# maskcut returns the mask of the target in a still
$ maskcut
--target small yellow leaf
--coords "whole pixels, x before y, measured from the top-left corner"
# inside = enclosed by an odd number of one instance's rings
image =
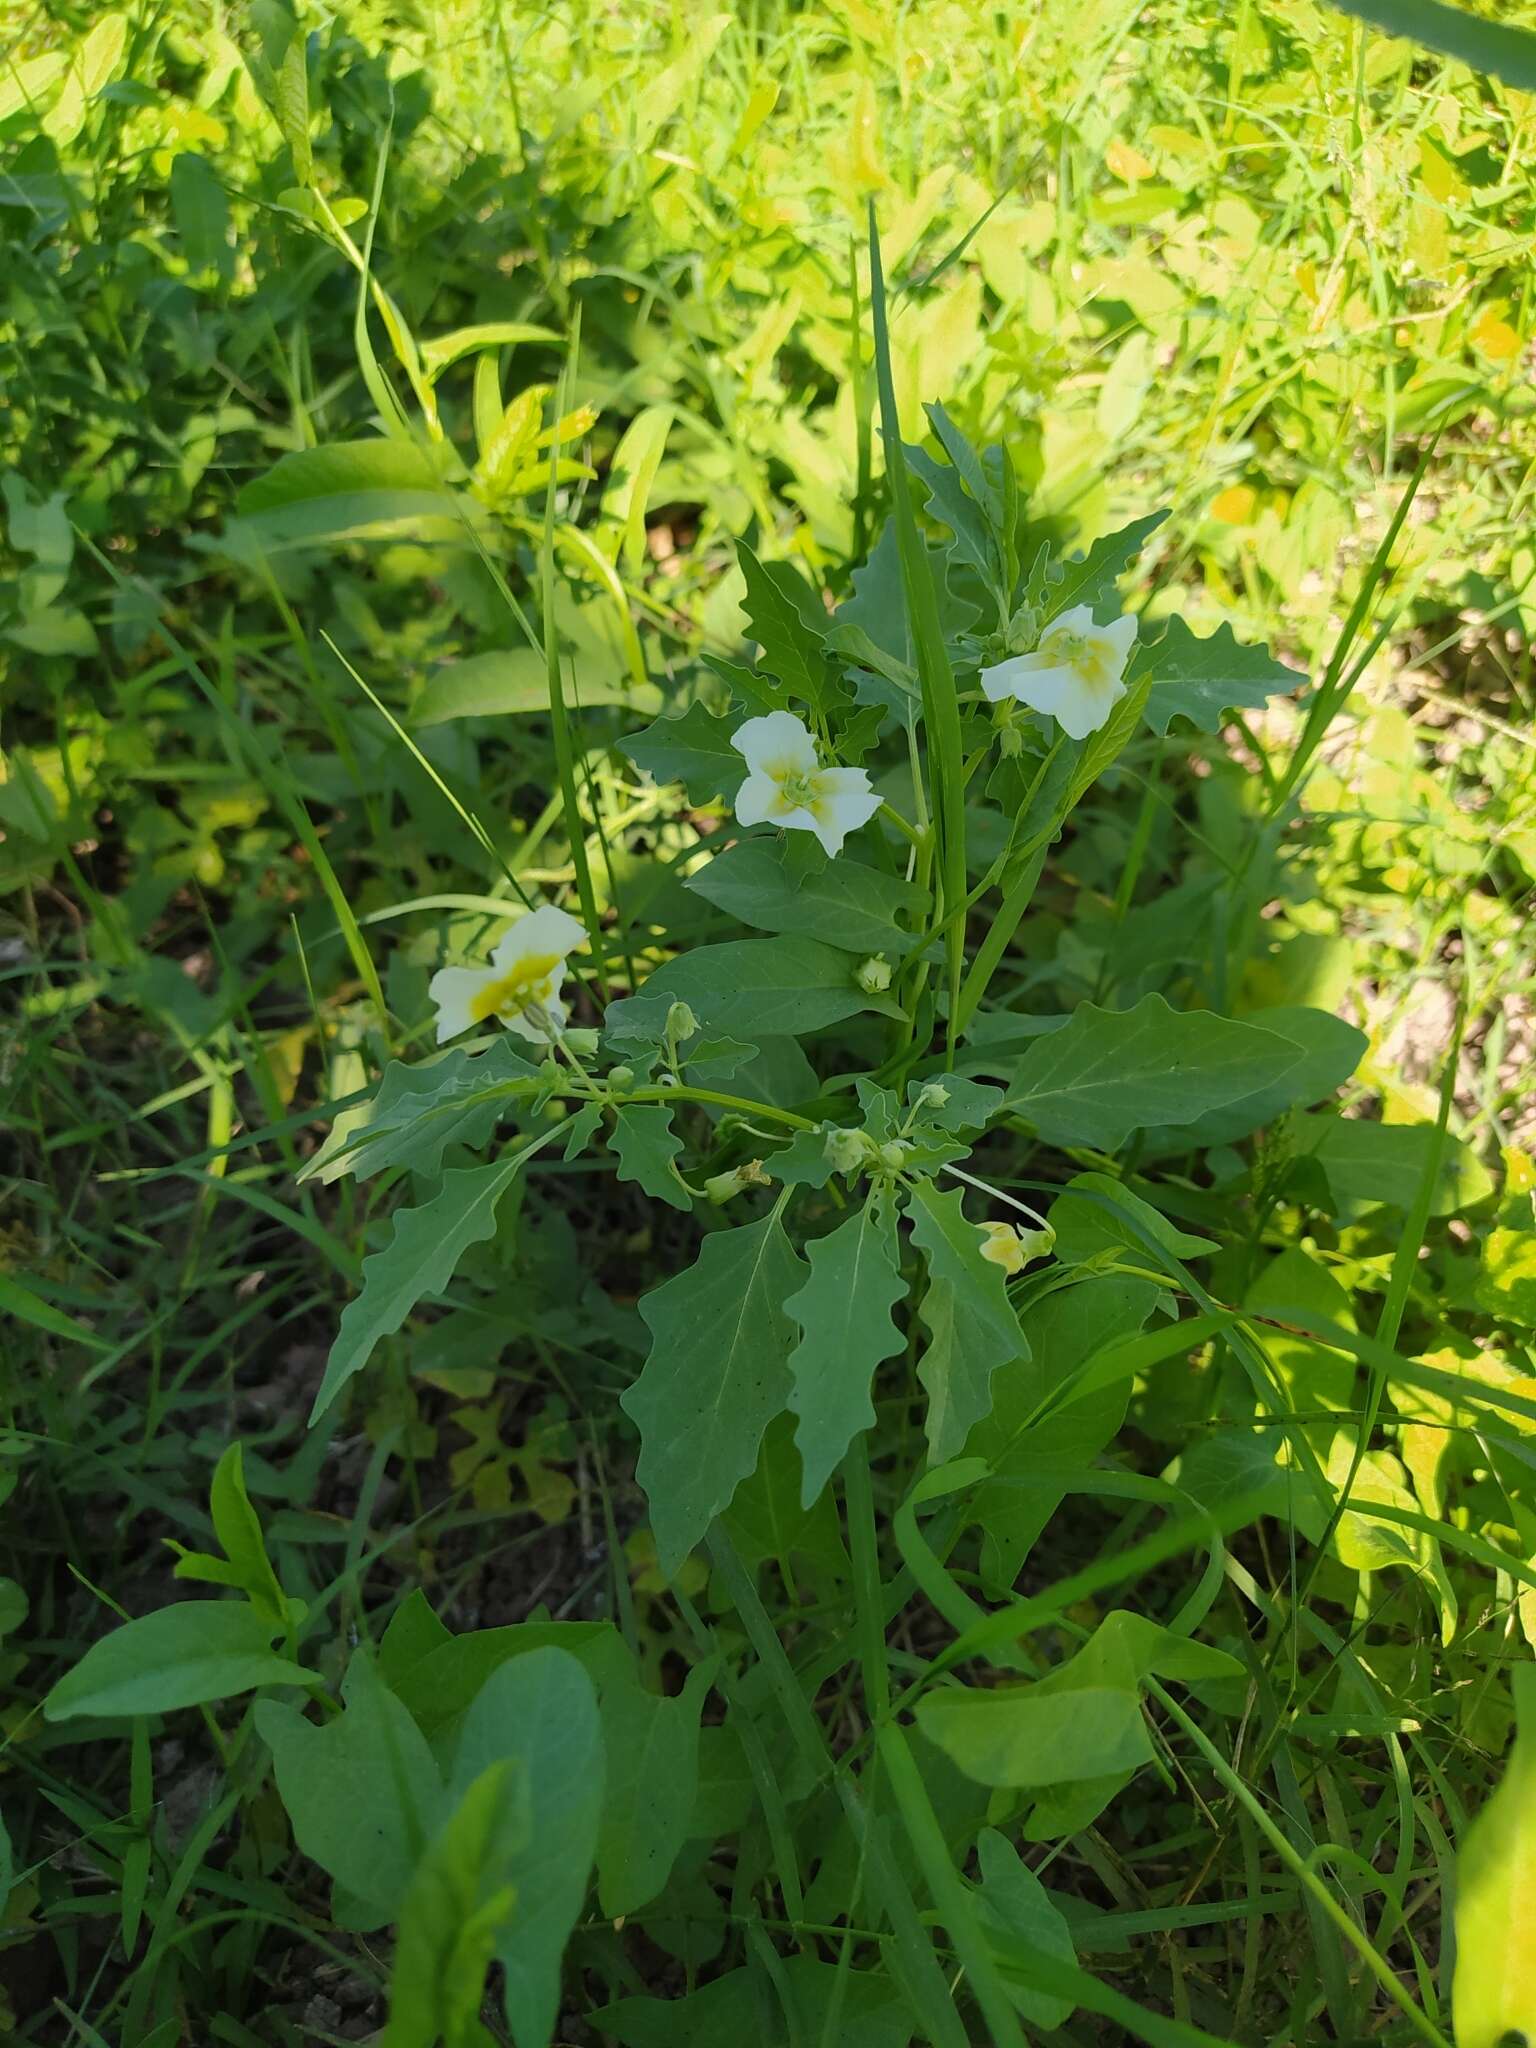
[[[1499,313],[1494,306],[1483,308],[1470,330],[1469,338],[1478,352],[1495,362],[1502,363],[1509,362],[1520,353],[1521,343],[1518,333]]]
[[[1134,146],[1116,138],[1110,142],[1105,153],[1105,162],[1110,171],[1128,184],[1152,177],[1155,173],[1155,166]]]
[[[1459,1851],[1455,1921],[1456,1962],[1452,1993],[1453,2027],[1458,2048],[1497,2048],[1506,2038],[1536,2035],[1536,1665],[1522,1664],[1513,1673],[1518,1735],[1501,1783],[1472,1822]]]
[[[1209,509],[1211,517],[1221,523],[1231,525],[1246,525],[1252,522],[1257,506],[1257,493],[1251,486],[1239,484],[1227,487],[1214,498]]]

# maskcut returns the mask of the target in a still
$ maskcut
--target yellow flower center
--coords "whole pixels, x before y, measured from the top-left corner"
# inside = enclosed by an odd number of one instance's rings
[[[529,955],[514,963],[507,973],[486,984],[472,999],[470,1009],[475,1022],[491,1016],[519,1014],[534,1003],[547,1001],[554,992],[548,984],[563,961],[560,954]]]
[[[1066,629],[1059,629],[1045,637],[1042,647],[1052,660],[1071,667],[1089,688],[1102,688],[1112,680],[1110,648],[1104,639]]]

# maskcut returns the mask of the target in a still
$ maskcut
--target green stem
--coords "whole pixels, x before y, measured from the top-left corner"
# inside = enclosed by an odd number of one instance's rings
[[[940,1916],[969,1977],[995,2048],[1026,2048],[1026,2038],[960,1878],[953,1865],[947,1844],[902,1730],[890,1722],[879,1731],[878,1748],[907,1833]]]
[[[562,687],[559,640],[555,620],[555,501],[561,442],[559,428],[568,408],[569,387],[580,340],[579,304],[573,319],[570,347],[562,372],[556,405],[556,427],[550,450],[540,561],[542,620],[552,737],[578,895],[592,953],[596,981],[601,1001],[608,999],[602,934],[582,820],[579,811],[572,735]]]
[[[1205,1734],[1154,1677],[1148,1676],[1142,1682],[1195,1744],[1230,1794],[1238,1801],[1284,1863],[1362,1959],[1366,1967],[1423,2040],[1433,2048],[1451,2048],[1451,2044],[1404,1989],[1397,1976],[1356,1923]]]
[[[866,1714],[877,1728],[890,1716],[890,1684],[873,1491],[866,1435],[861,1431],[849,1449],[842,1468],[854,1582],[858,1639]]]

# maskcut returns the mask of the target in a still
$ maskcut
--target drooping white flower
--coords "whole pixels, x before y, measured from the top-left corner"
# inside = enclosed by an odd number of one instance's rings
[[[749,772],[736,797],[736,816],[744,826],[766,822],[793,829],[813,831],[829,855],[837,855],[848,832],[864,824],[881,806],[871,787],[863,769],[822,766],[813,736],[801,721],[788,711],[778,711],[743,722],[731,740],[748,764]]]
[[[1103,726],[1117,701],[1125,695],[1124,670],[1137,634],[1136,618],[1127,614],[1103,626],[1095,624],[1090,605],[1070,607],[1046,627],[1034,652],[1011,657],[980,672],[984,694],[994,703],[1010,696],[1055,719],[1069,736],[1079,740]]]
[[[566,956],[586,937],[584,925],[556,906],[544,905],[520,918],[499,940],[486,966],[441,968],[433,977],[428,992],[437,1009],[437,1040],[440,1044],[490,1017],[536,1043],[548,1043],[564,1026],[568,1014],[560,992],[567,973]]]

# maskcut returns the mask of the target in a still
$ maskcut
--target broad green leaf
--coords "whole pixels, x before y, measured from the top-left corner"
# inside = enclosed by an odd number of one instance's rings
[[[519,1171],[527,1154],[521,1151],[486,1165],[445,1172],[439,1191],[423,1206],[394,1213],[389,1243],[363,1261],[361,1292],[344,1310],[310,1417],[311,1424],[325,1411],[348,1380],[364,1366],[378,1342],[399,1329],[421,1298],[443,1292],[466,1248],[493,1235],[497,1205]]]
[[[1392,36],[1407,38],[1468,65],[1473,71],[1493,75],[1526,92],[1536,92],[1536,37],[1529,29],[1488,19],[1460,6],[1445,5],[1443,0],[1332,0],[1337,7]],[[1458,2040],[1458,2048],[1483,2048],[1481,2043]],[[1523,2029],[1530,2031],[1531,2015],[1527,2012]]]
[[[731,803],[747,773],[745,760],[732,744],[734,726],[714,716],[697,701],[681,714],[658,717],[651,725],[620,742],[621,752],[659,785],[682,783],[692,804],[705,805],[717,799]]]
[[[325,1145],[300,1176],[330,1182],[349,1173],[363,1178],[388,1168],[406,1167],[426,1177],[437,1173],[449,1145],[478,1149],[488,1140],[514,1100],[524,1097],[541,1085],[539,1073],[516,1049],[510,1035],[502,1034],[454,1047],[427,1061],[389,1063],[372,1100],[339,1116]]]
[[[670,404],[644,407],[627,427],[616,448],[608,470],[601,507],[603,520],[622,529],[621,550],[626,568],[633,574],[643,565],[646,535],[645,513],[675,413]]]
[[[284,455],[266,474],[243,487],[236,500],[236,520],[225,538],[238,552],[245,538],[270,550],[335,536],[381,534],[426,523],[440,537],[469,544],[447,481],[452,455],[409,442],[383,438],[327,445]]]
[[[1289,1245],[1266,1261],[1249,1284],[1244,1306],[1271,1319],[1262,1332],[1263,1350],[1275,1369],[1292,1409],[1306,1413],[1350,1411],[1356,1404],[1357,1365],[1354,1357],[1285,1326],[1312,1317],[1352,1333],[1357,1327],[1351,1295],[1322,1261],[1299,1245]],[[1314,1445],[1325,1456],[1334,1431],[1330,1423],[1320,1422],[1312,1430]]]
[[[918,1181],[910,1189],[907,1205],[914,1243],[926,1258],[929,1278],[919,1313],[929,1332],[929,1342],[918,1365],[918,1376],[929,1396],[925,1425],[931,1463],[942,1464],[961,1453],[969,1429],[991,1410],[993,1376],[997,1369],[1028,1357],[1028,1342],[1009,1301],[1002,1268],[982,1256],[982,1233],[965,1216],[959,1191],[939,1191],[931,1181]]]
[[[536,324],[518,321],[499,321],[472,325],[449,331],[425,341],[420,348],[420,363],[426,373],[433,379],[452,363],[465,355],[483,350],[534,342],[557,343],[562,339],[554,330]]]
[[[351,1658],[342,1690],[344,1712],[323,1723],[312,1722],[295,1708],[264,1700],[256,1708],[256,1729],[272,1753],[277,1786],[290,1817],[297,1845],[380,1925],[396,1916],[426,1843],[436,1831],[445,1808],[442,1780],[423,1735],[396,1696],[383,1684],[370,1650],[358,1649]]]
[[[1024,1310],[1020,1318],[1028,1347],[1018,1363],[994,1377],[992,1411],[973,1428],[965,1444],[966,1455],[983,1457],[997,1476],[973,1488],[970,1497],[971,1519],[982,1535],[982,1570],[990,1585],[1010,1589],[1040,1534],[1060,1504],[1071,1476],[1089,1467],[1122,1427],[1130,1391],[1128,1375],[1074,1399],[1071,1391],[1079,1369],[1105,1345],[1141,1330],[1158,1295],[1153,1282],[1118,1276],[1090,1276],[1048,1294]]]
[[[1076,1951],[1068,1923],[1046,1888],[1022,1860],[1011,1842],[995,1829],[986,1828],[976,1840],[981,1877],[978,1900],[979,1914],[1014,2004],[1025,2017],[1047,2032],[1062,2027],[1075,2009],[1067,2001],[1031,1989],[1019,1978],[1027,1973],[1028,1951],[1042,1951],[1070,1965],[1076,1965]],[[1019,1967],[1009,1968],[1022,1945]]]
[[[1474,1292],[1476,1305],[1490,1315],[1501,1317],[1529,1329],[1536,1328],[1536,1231],[1499,1228],[1489,1233],[1482,1247],[1481,1266]]]
[[[28,1615],[30,1604],[27,1593],[14,1579],[0,1575],[0,1643],[8,1635],[20,1627]]]
[[[607,1766],[607,1782],[597,1843],[600,1906],[605,1917],[614,1918],[639,1910],[661,1892],[687,1835],[697,1789],[699,1720],[712,1675],[709,1664],[693,1668],[679,1695],[669,1698],[648,1692],[630,1671],[617,1672],[603,1688],[601,1719]]]
[[[643,985],[638,996],[609,1006],[606,1028],[622,1027],[633,1002],[654,1011],[660,1001],[685,1000],[712,1034],[740,1037],[760,1044],[763,1037],[796,1036],[831,1025],[864,1010],[901,1015],[888,998],[867,994],[855,981],[856,957],[815,941],[788,935],[729,942],[690,950],[656,971]]]
[[[508,1662],[550,1646],[567,1652],[590,1670],[624,1648],[612,1623],[604,1621],[518,1623],[454,1635],[442,1630],[442,1637],[426,1645],[391,1681],[402,1703],[434,1746],[448,1742],[494,1673]]]
[[[1097,618],[1119,613],[1122,608],[1117,587],[1119,579],[1134,562],[1148,538],[1169,517],[1166,511],[1147,515],[1095,541],[1084,555],[1065,562],[1061,580],[1048,586],[1048,605],[1052,617],[1076,605],[1089,604]]]
[[[668,1104],[646,1105],[624,1104],[617,1109],[609,1146],[616,1159],[617,1179],[638,1184],[645,1193],[689,1214],[693,1209],[692,1197],[675,1172],[674,1162],[685,1146],[672,1129],[673,1108]]]
[[[1006,1099],[1004,1091],[957,1074],[947,1073],[933,1081],[908,1083],[907,1102],[917,1130],[927,1126],[950,1133],[983,1130],[1003,1106]]]
[[[1499,2048],[1536,2030],[1536,1856],[1536,1666],[1517,1662],[1512,1673],[1516,1714],[1516,1739],[1500,1783],[1469,1826],[1458,1850],[1455,1915],[1456,1959],[1451,1995],[1456,2048]]]
[[[1129,1011],[1113,1012],[1082,1003],[1063,1027],[1035,1041],[1016,1066],[1009,1092],[1010,1108],[1028,1118],[1046,1142],[1114,1150],[1136,1129],[1151,1125],[1185,1124],[1211,1110],[1244,1099],[1302,1062],[1298,1046],[1278,1033],[1206,1012],[1174,1012],[1160,995],[1148,994]]]
[[[904,1349],[905,1339],[890,1312],[905,1295],[894,1204],[886,1194],[875,1192],[829,1235],[806,1246],[810,1280],[784,1304],[802,1333],[788,1364],[794,1382],[788,1404],[798,1418],[796,1441],[803,1464],[802,1503],[810,1508],[841,1461],[855,1435],[876,1422],[869,1386],[877,1365]]]
[[[1281,1036],[1297,1048],[1297,1063],[1262,1082],[1251,1094],[1206,1112],[1179,1126],[1152,1126],[1144,1132],[1144,1150],[1150,1155],[1230,1143],[1267,1124],[1290,1109],[1309,1106],[1331,1096],[1354,1072],[1369,1045],[1364,1033],[1331,1012],[1305,1006],[1278,1006],[1249,1011],[1241,1021]]]
[[[983,1784],[1026,1789],[1132,1773],[1152,1755],[1136,1691],[1116,1686],[1080,1687],[1069,1693],[1042,1693],[1037,1685],[1019,1685],[990,1690],[947,1688],[930,1692],[917,1702],[918,1726],[965,1774]]]
[[[997,551],[986,509],[968,492],[957,468],[936,459],[920,446],[905,445],[902,451],[910,470],[921,480],[928,492],[927,514],[948,526],[954,537],[951,549],[953,557],[975,568],[989,584],[997,579]]]
[[[527,1774],[515,1760],[505,1760],[491,1765],[469,1785],[422,1857],[402,1901],[390,1976],[388,2021],[379,2042],[385,2048],[488,2048],[492,2038],[480,2021],[487,1970],[518,1913],[520,1901],[515,1875],[518,1853],[529,1839]],[[548,2028],[536,2036],[531,2030],[518,2034],[520,2048],[533,2041],[546,2048]]]
[[[809,1507],[803,1505],[803,1465],[794,1441],[795,1416],[788,1411],[768,1425],[755,1472],[739,1486],[722,1518],[744,1563],[753,1568],[765,1562],[803,1558],[834,1577],[846,1578],[850,1568],[834,1496],[825,1488]]]
[[[622,2048],[722,2048],[722,2044],[763,2044],[796,2041],[808,2048],[833,2040],[836,2048],[908,2048],[915,2031],[910,2006],[892,1978],[879,1971],[844,1970],[806,1954],[791,1954],[780,1959],[772,1983],[758,1965],[733,1970],[678,2000],[643,1996],[621,2000],[589,2015],[591,2025]],[[836,2012],[837,2033],[829,2037],[825,2027]],[[765,2032],[765,2025],[784,2029],[783,2034]],[[794,2020],[784,2017],[786,1999]]]
[[[542,652],[531,648],[486,651],[450,665],[429,678],[411,708],[411,725],[425,727],[470,717],[547,715],[550,707],[546,659]],[[661,706],[661,693],[652,686],[636,684],[620,671],[608,676],[584,674],[579,665],[572,695],[583,708],[619,704],[638,715],[656,714]]]
[[[760,839],[736,842],[688,880],[687,889],[748,924],[773,933],[789,932],[855,953],[900,957],[916,945],[919,934],[897,925],[898,916],[915,917],[926,903],[926,895],[912,885],[845,856],[830,860],[810,834],[786,834],[776,843]]]
[[[442,1816],[442,1781],[419,1727],[382,1680],[369,1650],[353,1652],[342,1686],[343,1711],[324,1723],[306,1719],[297,1708],[262,1699],[256,1707],[256,1732],[272,1753],[272,1767],[299,1847],[381,1925],[396,1915],[421,1854]]]
[[[43,1710],[50,1721],[80,1716],[120,1717],[163,1713],[237,1695],[265,1685],[317,1685],[321,1679],[271,1651],[278,1624],[247,1602],[191,1601],[174,1603],[124,1625],[91,1646],[77,1664],[47,1695]]]
[[[1030,1788],[1115,1777],[1134,1770],[1153,1754],[1140,1707],[1140,1684],[1153,1673],[1185,1683],[1243,1675],[1243,1668],[1234,1657],[1179,1635],[1139,1614],[1118,1610],[1108,1615],[1077,1653],[1042,1680],[988,1691],[950,1687],[928,1693],[917,1705],[918,1725],[966,1774],[982,1783]]]
[[[172,212],[187,264],[194,276],[213,272],[226,283],[234,273],[234,249],[230,238],[231,216],[225,189],[206,159],[197,153],[182,152],[173,160],[169,182]]]
[[[828,666],[824,645],[830,620],[817,594],[793,566],[783,562],[763,563],[745,542],[737,541],[737,556],[746,584],[745,608],[751,636],[761,647],[761,665],[784,683],[792,695],[817,710],[826,710],[828,700]]]
[[[1380,1206],[1406,1210],[1415,1200],[1437,1136],[1432,1124],[1389,1124],[1316,1112],[1298,1115],[1291,1126],[1295,1155],[1312,1160],[1321,1168],[1334,1202],[1357,1212]],[[1492,1192],[1492,1179],[1468,1146],[1448,1134],[1441,1139],[1439,1168],[1431,1199],[1431,1215],[1451,1215],[1476,1205]]]
[[[1075,1175],[1051,1205],[1049,1221],[1055,1235],[1054,1254],[1065,1264],[1078,1265],[1105,1254],[1127,1254],[1142,1265],[1157,1263],[1145,1240],[1147,1236],[1180,1261],[1205,1256],[1219,1249],[1211,1240],[1182,1232],[1150,1204],[1110,1175],[1092,1172]]]
[[[519,1770],[525,1788],[527,1832],[504,1856],[504,1873],[515,1894],[514,1910],[496,1938],[495,1952],[506,1976],[506,2011],[517,2048],[547,2048],[559,2010],[562,1954],[585,1898],[604,1807],[604,1740],[592,1679],[574,1657],[557,1647],[544,1647],[507,1661],[494,1670],[464,1717],[453,1752],[449,1791],[461,1795],[499,1762],[510,1761]]]
[[[1225,622],[1209,637],[1196,636],[1179,615],[1172,615],[1160,637],[1143,650],[1142,661],[1152,674],[1152,684],[1141,714],[1152,731],[1165,735],[1173,718],[1181,718],[1203,733],[1219,733],[1229,710],[1262,708],[1271,696],[1296,690],[1306,678],[1274,658],[1264,647],[1240,643]]]
[[[643,1445],[636,1474],[648,1497],[661,1569],[671,1577],[755,1464],[767,1423],[786,1406],[792,1383],[787,1365],[796,1334],[783,1305],[805,1271],[774,1212],[757,1223],[707,1236],[695,1264],[643,1297],[639,1309],[654,1338],[644,1370],[620,1402],[639,1428]]]

